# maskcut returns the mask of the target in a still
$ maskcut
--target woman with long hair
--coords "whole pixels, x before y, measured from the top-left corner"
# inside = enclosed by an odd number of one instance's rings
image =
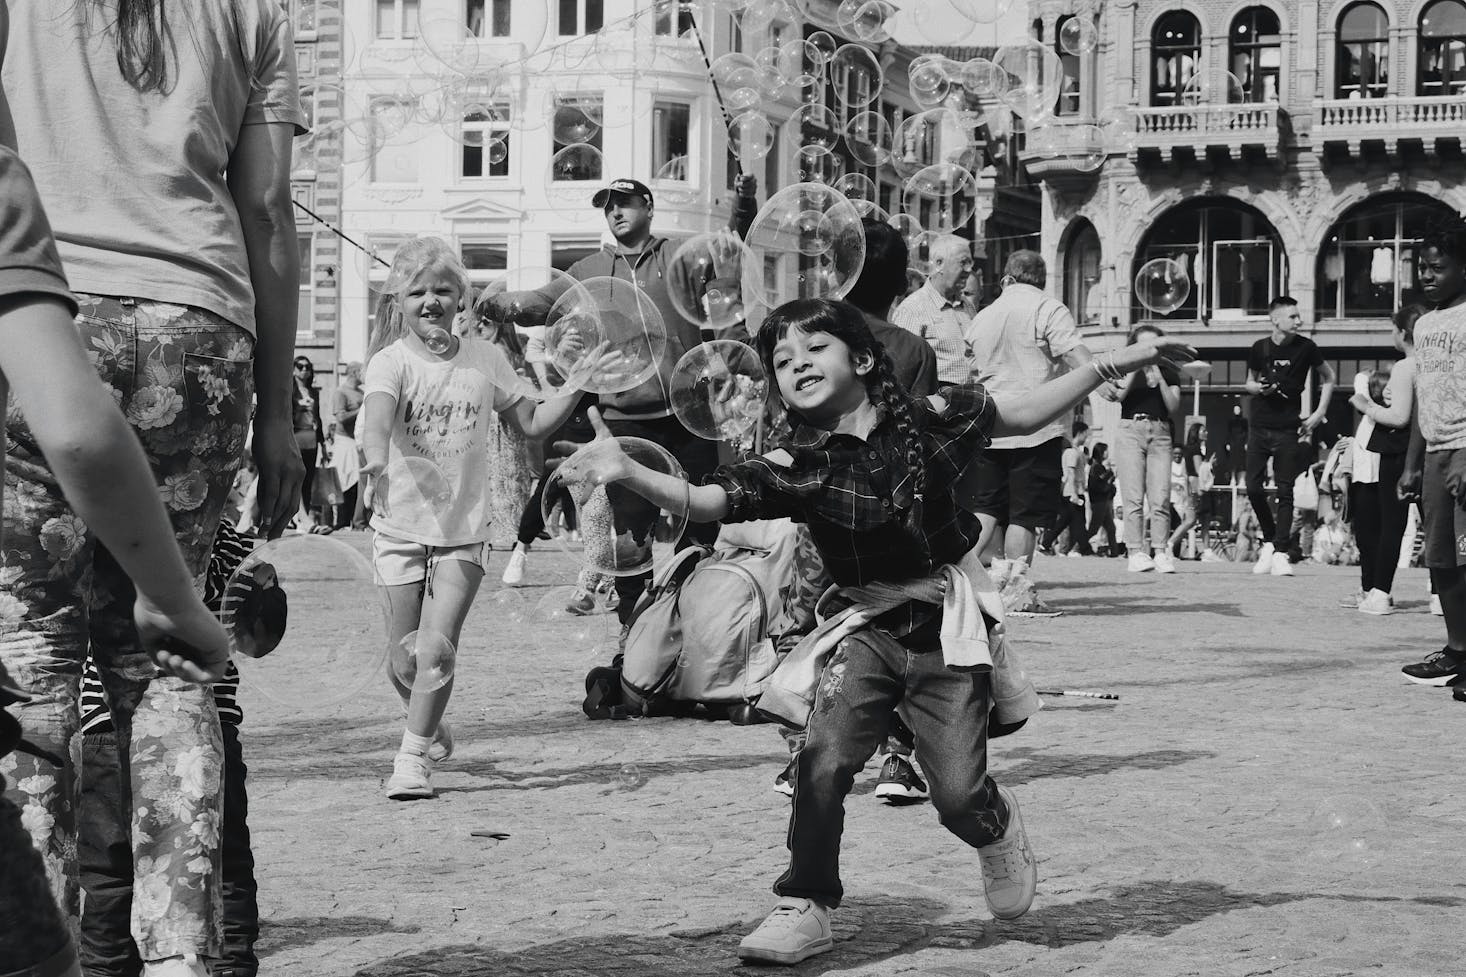
[[[1086,531],[1087,537],[1091,539],[1102,529],[1106,538],[1106,544],[1099,552],[1103,555],[1111,557],[1119,555],[1114,518],[1115,474],[1108,459],[1109,446],[1102,442],[1094,445],[1090,456],[1088,482],[1088,494],[1090,510],[1090,520]]]
[[[160,0],[80,0],[68,3],[12,2],[3,77],[17,139],[35,179],[80,309],[74,321],[96,369],[142,443],[190,574],[202,577],[251,425],[263,527],[277,536],[299,505],[303,468],[292,425],[291,359],[297,318],[299,261],[289,179],[292,139],[304,131],[289,16],[276,0],[164,3]],[[131,816],[136,890],[130,925],[146,975],[205,975],[204,959],[221,957],[220,880],[221,763],[228,762],[211,689],[155,672],[132,619],[132,587],[62,495],[26,421],[12,413],[7,456],[17,488],[4,501],[8,575],[0,591],[25,611],[0,625],[0,659],[34,698],[18,708],[30,736],[51,752],[65,757],[79,722],[76,696],[88,647],[102,674],[130,795],[116,800]],[[30,823],[64,913],[79,913],[74,778],[33,757],[20,756],[8,796],[37,813]]]

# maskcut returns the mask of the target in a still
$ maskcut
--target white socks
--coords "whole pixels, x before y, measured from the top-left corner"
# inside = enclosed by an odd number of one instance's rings
[[[417,735],[408,731],[404,731],[399,752],[426,757],[433,737]]]

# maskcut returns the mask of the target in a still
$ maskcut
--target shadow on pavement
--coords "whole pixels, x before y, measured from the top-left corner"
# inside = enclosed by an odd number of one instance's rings
[[[1206,613],[1239,618],[1246,617],[1239,603],[1222,602],[1204,603],[1187,602],[1179,599],[1157,601],[1139,597],[1105,597],[1103,601],[1091,603],[1074,600],[1061,600],[1049,601],[1054,609],[1069,613],[1080,613],[1090,616],[1126,616],[1136,614],[1163,613],[1169,614],[1184,613]]]
[[[325,917],[324,916],[266,919],[262,921],[262,937],[259,949],[262,956],[299,946],[311,946],[323,939],[360,938],[383,933],[414,934],[420,932],[420,927],[413,925],[398,925],[388,919],[360,916]]]
[[[1024,784],[1043,779],[1094,777],[1126,770],[1162,770],[1193,761],[1215,758],[1216,754],[1204,751],[1162,750],[1131,754],[1070,754],[1043,752],[1028,747],[999,752],[1001,764],[993,766],[992,772],[995,780],[1006,785]]]
[[[988,919],[934,923],[945,907],[921,898],[852,898],[832,916],[836,949],[791,968],[744,967],[736,958],[737,943],[758,921],[752,918],[712,929],[648,936],[615,933],[571,938],[512,952],[459,943],[393,957],[357,971],[356,977],[475,977],[491,974],[506,977],[591,977],[618,975],[633,977],[702,977],[727,973],[817,975],[854,968],[926,949],[977,950],[1012,942],[1055,948],[1078,944],[1106,942],[1120,936],[1163,937],[1218,914],[1316,900],[1365,903],[1407,902],[1433,906],[1461,906],[1466,900],[1444,896],[1399,897],[1278,892],[1264,893],[1237,892],[1215,882],[1157,880],[1119,887],[1109,896],[1049,907],[1039,906],[1021,920],[1003,923]],[[979,977],[980,958],[964,973]]]
[[[440,786],[439,795],[511,789],[550,789],[573,786],[607,786],[615,790],[637,791],[662,776],[719,771],[765,766],[770,769],[770,783],[786,761],[781,750],[772,748],[758,754],[689,756],[671,760],[644,761],[633,764],[621,764],[613,761],[559,768],[546,768],[524,771],[501,768],[494,760],[455,762],[452,772],[485,779],[489,782],[466,787]]]

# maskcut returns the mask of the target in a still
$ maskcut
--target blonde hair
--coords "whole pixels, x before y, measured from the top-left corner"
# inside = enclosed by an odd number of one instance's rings
[[[402,297],[415,281],[430,272],[439,272],[447,275],[460,290],[460,310],[472,307],[472,288],[468,273],[457,253],[440,237],[420,236],[409,239],[397,249],[377,304],[375,321],[368,349],[367,360],[406,334],[400,307]]]

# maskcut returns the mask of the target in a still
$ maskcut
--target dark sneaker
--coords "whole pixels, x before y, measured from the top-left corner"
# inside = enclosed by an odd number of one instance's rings
[[[1453,698],[1455,701],[1466,702],[1466,685],[1458,685],[1453,690]]]
[[[881,768],[880,779],[875,789],[875,796],[893,804],[915,802],[927,799],[930,795],[927,785],[918,775],[913,764],[903,756],[892,754],[887,756]]]
[[[774,784],[774,790],[786,796],[792,797],[794,793],[793,779],[795,775],[795,765],[798,759],[792,757],[786,767],[776,778]]]
[[[1418,684],[1434,687],[1442,687],[1456,684],[1466,671],[1466,665],[1457,659],[1449,648],[1444,648],[1421,662],[1403,667],[1402,671],[1408,680]]]

